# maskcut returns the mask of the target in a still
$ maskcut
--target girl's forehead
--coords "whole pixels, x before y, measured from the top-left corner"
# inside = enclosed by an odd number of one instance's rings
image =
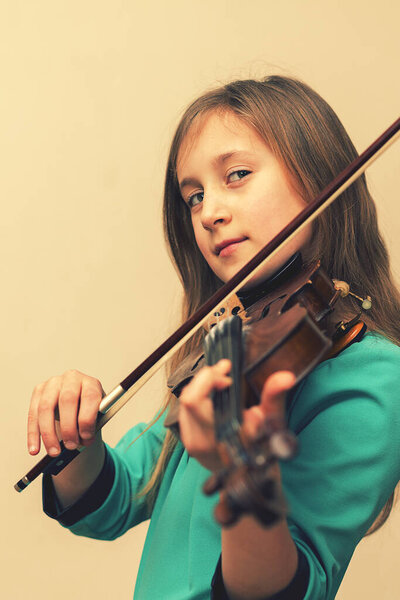
[[[210,111],[197,115],[190,126],[180,145],[177,157],[176,169],[179,170],[190,156],[191,152],[201,144],[205,145],[208,149],[217,151],[219,144],[223,145],[237,139],[245,140],[251,145],[255,142],[265,144],[265,142],[254,128],[249,125],[242,119],[229,109]]]

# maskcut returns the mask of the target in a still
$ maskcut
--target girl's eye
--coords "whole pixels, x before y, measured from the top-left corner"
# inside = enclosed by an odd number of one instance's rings
[[[228,180],[229,184],[231,182],[237,181],[245,177],[252,172],[244,169],[241,170],[238,170],[233,172],[228,175]]]
[[[192,208],[201,202],[202,202],[204,196],[204,192],[198,192],[189,196],[187,200],[187,203],[190,208]]]
[[[243,169],[234,171],[227,176],[228,183],[232,183],[238,181],[242,179],[251,173],[251,171]],[[190,195],[187,199],[187,203],[190,208],[193,208],[202,202],[204,198],[204,192],[197,192]]]

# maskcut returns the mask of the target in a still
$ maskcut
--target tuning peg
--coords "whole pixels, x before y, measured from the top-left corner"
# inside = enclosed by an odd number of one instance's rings
[[[345,296],[350,295],[357,299],[361,304],[361,308],[364,310],[369,310],[372,306],[372,299],[368,294],[364,299],[351,291],[348,283],[344,281],[333,279],[334,286],[340,292],[342,297],[347,297]]]

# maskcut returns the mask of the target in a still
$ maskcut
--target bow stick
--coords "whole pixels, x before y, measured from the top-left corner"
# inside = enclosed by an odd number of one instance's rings
[[[307,225],[311,222],[366,170],[368,166],[400,136],[400,117],[358,157],[347,166],[333,181],[263,248],[227,282],[212,295],[194,314],[171,335],[101,401],[96,426],[97,433],[128,401],[210,317],[222,302],[227,300],[249,281],[263,266],[266,261],[271,258],[290,240]],[[42,473],[57,474],[86,447],[82,445],[75,450],[66,450],[61,442],[62,453],[56,457],[45,456],[23,477],[14,486],[19,493]]]

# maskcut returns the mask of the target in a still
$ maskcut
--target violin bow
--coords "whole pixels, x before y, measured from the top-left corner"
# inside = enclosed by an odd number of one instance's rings
[[[139,390],[210,317],[218,308],[221,303],[229,299],[255,275],[263,267],[265,262],[271,258],[300,231],[309,224],[361,175],[400,135],[400,117],[360,155],[329,183],[315,199],[310,203],[226,283],[213,294],[193,315],[172,334],[101,401],[96,426],[97,433]],[[55,457],[45,456],[23,477],[13,487],[19,492],[23,491],[28,485],[42,473],[57,474],[86,448],[82,445],[75,450],[67,450],[61,441],[61,454]]]

